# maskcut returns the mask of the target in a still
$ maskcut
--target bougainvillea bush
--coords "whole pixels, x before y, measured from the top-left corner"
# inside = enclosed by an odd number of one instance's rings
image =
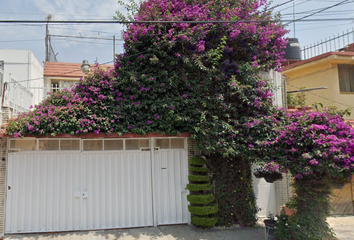
[[[230,165],[250,168],[250,157],[257,155],[254,141],[260,141],[267,135],[268,126],[257,127],[264,117],[274,114],[270,84],[259,75],[260,71],[272,68],[279,68],[286,42],[283,37],[286,32],[278,19],[273,17],[266,1],[250,0],[233,1],[229,0],[208,1],[204,0],[150,0],[142,3],[134,19],[139,22],[128,25],[123,35],[125,53],[118,56],[113,71],[98,70],[84,80],[80,81],[74,89],[51,94],[47,100],[35,107],[32,112],[23,114],[8,123],[7,132],[15,136],[34,135],[54,135],[62,133],[83,134],[88,132],[112,134],[133,133],[145,134],[152,132],[175,134],[182,132],[190,132],[197,141],[200,148],[212,152],[217,152],[216,156],[230,157]],[[247,175],[243,176],[250,190],[241,200],[250,200],[252,204],[240,205],[238,209],[230,208],[224,215],[242,217],[241,211],[252,214],[244,225],[254,224],[256,210],[254,197],[247,197],[251,192],[249,172],[239,171]],[[142,21],[178,21],[180,22],[146,23]],[[243,210],[243,206],[253,206],[254,209]],[[242,161],[245,163],[232,165],[234,161]],[[238,187],[233,185],[235,192]],[[226,221],[232,224],[234,220]]]
[[[327,112],[311,111],[309,112],[301,111],[289,113],[285,119],[285,123],[278,131],[278,135],[274,141],[269,141],[262,143],[266,146],[273,147],[274,161],[287,170],[297,179],[305,179],[317,178],[320,176],[324,176],[332,178],[347,178],[353,174],[354,168],[354,129],[348,124],[343,119],[340,115],[335,115]]]
[[[295,210],[295,214],[285,221],[286,217],[281,215],[275,234],[281,239],[307,239],[311,240],[332,239],[332,233],[326,221],[330,208],[329,198],[331,193],[331,181],[340,179],[345,180],[354,173],[354,130],[351,126],[347,124],[341,116],[329,111],[312,111],[308,112],[302,111],[297,112],[283,113],[286,117],[280,122],[275,136],[272,140],[259,143],[262,147],[266,147],[273,153],[265,155],[263,159],[266,166],[273,166],[268,171],[286,171],[291,173],[295,177],[294,186],[295,194],[289,206]]]

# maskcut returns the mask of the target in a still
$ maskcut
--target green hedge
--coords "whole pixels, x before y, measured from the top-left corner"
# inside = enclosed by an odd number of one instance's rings
[[[202,217],[192,216],[191,219],[192,224],[193,224],[200,227],[212,227],[216,224],[217,220],[217,218],[215,217]]]
[[[199,156],[195,156],[191,158],[190,157],[189,163],[192,165],[202,166],[206,164],[206,160],[203,158]]]
[[[208,171],[206,167],[204,167],[206,164],[206,160],[199,156],[195,156],[190,159],[189,162],[192,166],[189,167],[190,174],[188,176],[188,180],[192,183],[187,184],[187,188],[190,192],[190,195],[187,196],[187,199],[191,205],[188,206],[188,209],[192,216],[191,219],[192,224],[198,227],[212,227],[216,224],[217,220],[215,215],[218,211],[218,207],[215,201],[215,196],[210,192],[211,188],[211,183],[210,185],[211,178],[208,174]]]
[[[208,171],[207,168],[203,167],[189,167],[189,172],[204,173],[206,173]]]
[[[218,209],[217,203],[213,205],[209,206],[195,206],[189,205],[188,208],[191,214],[198,215],[200,216],[213,214],[217,213]]]
[[[189,181],[196,182],[210,182],[211,178],[210,176],[204,175],[189,175],[188,178]]]
[[[187,189],[192,192],[204,191],[208,191],[211,190],[211,184],[207,183],[209,184],[187,184]]]
[[[215,198],[213,194],[207,194],[205,195],[188,195],[187,198],[188,201],[193,204],[204,204],[204,205],[212,202],[216,199]]]

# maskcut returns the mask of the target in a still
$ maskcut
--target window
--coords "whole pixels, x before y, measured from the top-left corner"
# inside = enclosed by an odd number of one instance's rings
[[[80,150],[80,140],[76,139],[75,140],[71,139],[66,140],[66,139],[64,140],[60,140],[60,150],[64,150],[68,151],[73,150]]]
[[[165,138],[161,139],[156,139],[155,142],[155,146],[159,148],[160,149],[184,149],[184,138]]]
[[[354,65],[343,64],[339,64],[338,67],[339,84],[341,93],[353,93],[354,91]]]
[[[51,87],[50,85],[51,92],[56,92],[66,88],[68,89],[72,89],[78,81],[66,80],[52,79],[51,82]]]
[[[59,149],[59,140],[39,140],[39,150],[42,151],[56,151],[54,150],[58,151]]]
[[[123,140],[104,140],[104,150],[123,150]]]
[[[124,150],[140,150],[140,148],[145,148],[149,147],[149,141],[150,140],[146,139],[128,139],[126,141],[125,139],[126,149]]]
[[[102,151],[103,149],[103,140],[83,140],[83,150],[86,151]]]
[[[20,149],[22,151],[36,151],[36,139],[11,139],[10,142],[10,149]]]

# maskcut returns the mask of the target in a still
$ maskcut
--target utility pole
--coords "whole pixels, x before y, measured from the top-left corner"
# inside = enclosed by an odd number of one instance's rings
[[[113,64],[115,61],[115,34],[113,37]]]
[[[52,15],[50,14],[48,14],[47,17],[46,31],[45,44],[45,61],[48,62],[50,61],[50,55],[49,44],[50,38],[49,33],[48,24],[52,17]]]

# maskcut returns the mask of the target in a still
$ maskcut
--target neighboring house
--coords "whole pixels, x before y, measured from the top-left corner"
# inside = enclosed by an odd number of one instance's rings
[[[351,44],[346,47],[338,51],[325,53],[308,59],[291,64],[283,68],[283,74],[286,78],[287,91],[291,91],[298,90],[303,87],[307,89],[312,89],[324,87],[327,89],[322,89],[307,91],[306,99],[306,105],[311,105],[315,103],[321,103],[325,106],[337,106],[339,109],[354,108],[354,44]],[[345,119],[354,119],[354,115],[349,117]]]
[[[20,112],[29,111],[30,106],[34,104],[34,93],[33,89],[40,87],[43,87],[43,67],[31,50],[1,49],[0,50],[0,70],[0,92],[2,97],[1,116],[4,109],[9,110],[11,116],[18,114]]]
[[[59,89],[69,88],[83,77],[83,72],[81,68],[82,64],[80,63],[53,62],[44,62],[44,86],[50,90],[49,92],[57,91]],[[104,69],[111,68],[115,67],[112,65],[99,65]],[[95,64],[90,64],[90,71],[94,70]]]

